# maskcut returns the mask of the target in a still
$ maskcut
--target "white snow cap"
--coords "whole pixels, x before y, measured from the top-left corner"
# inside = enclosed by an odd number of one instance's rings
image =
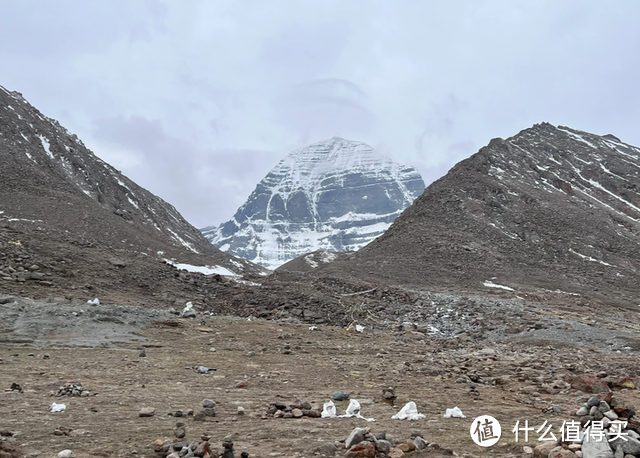
[[[402,420],[406,419],[411,420],[415,420],[424,419],[426,415],[418,413],[416,402],[410,401],[395,415],[392,416],[392,419],[398,419]]]

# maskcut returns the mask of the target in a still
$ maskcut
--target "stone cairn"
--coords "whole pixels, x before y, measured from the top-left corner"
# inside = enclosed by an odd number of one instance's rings
[[[308,417],[317,418],[321,417],[321,412],[312,408],[312,405],[307,401],[303,402],[297,399],[288,404],[280,402],[274,402],[269,405],[266,411],[262,416],[263,419],[272,418],[297,418]]]
[[[59,387],[58,391],[54,395],[58,397],[67,396],[84,396],[82,397],[90,396],[91,393],[83,388],[83,386],[79,383],[70,383]]]

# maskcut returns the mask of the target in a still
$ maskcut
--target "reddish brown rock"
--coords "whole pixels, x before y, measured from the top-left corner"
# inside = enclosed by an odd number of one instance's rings
[[[609,404],[611,404],[611,401],[613,397],[613,393],[612,392],[608,392],[603,394],[599,397],[600,401],[604,401],[608,403]]]
[[[595,376],[591,375],[583,374],[584,375],[579,375],[574,378],[571,384],[572,388],[588,393],[605,393],[611,391],[606,381]]]
[[[548,458],[577,458],[577,456],[573,451],[566,449],[561,449],[563,448],[560,449],[549,453]]]
[[[374,445],[369,442],[362,442],[357,444],[350,448],[345,457],[356,458],[375,458],[376,454],[376,450]]]
[[[203,457],[209,450],[209,441],[205,441],[200,443],[194,452],[195,457]]]

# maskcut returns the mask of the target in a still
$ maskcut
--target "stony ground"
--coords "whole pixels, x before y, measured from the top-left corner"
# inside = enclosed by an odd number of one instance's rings
[[[177,420],[186,423],[187,439],[196,439],[206,432],[218,446],[226,435],[233,435],[237,457],[244,450],[254,457],[283,456],[309,457],[327,441],[342,446],[336,456],[344,455],[343,441],[355,427],[370,428],[374,434],[385,432],[397,442],[409,442],[415,432],[438,446],[406,456],[523,456],[524,441],[516,443],[511,432],[517,420],[540,426],[546,419],[557,431],[563,421],[576,420],[575,412],[590,396],[566,383],[577,374],[595,374],[608,381],[640,375],[635,345],[627,331],[637,325],[612,313],[609,323],[559,310],[527,308],[525,313],[510,301],[425,294],[419,306],[404,315],[432,322],[417,325],[391,320],[376,327],[366,325],[364,333],[323,325],[311,331],[308,324],[215,316],[180,319],[164,310],[132,308],[109,305],[39,304],[23,299],[5,300],[0,309],[2,328],[0,347],[0,429],[14,433],[12,444],[20,446],[25,455],[39,451],[48,458],[67,448],[77,456],[154,456],[153,441],[172,437]],[[263,419],[271,402],[309,401],[318,411],[337,389],[346,392],[361,402],[363,416],[376,418],[375,423],[353,418]],[[491,449],[476,446],[468,433],[474,418],[488,413],[502,422],[503,438]],[[179,410],[200,409],[203,398],[216,401],[216,415],[201,422],[169,415]],[[408,401],[414,401],[426,418],[411,422],[390,419]],[[498,324],[483,326],[456,315],[455,305],[464,303],[467,314],[485,313],[479,318]],[[55,396],[60,386],[80,384],[89,396]],[[638,391],[615,387],[616,395],[628,403],[640,405]],[[444,336],[447,330],[429,331],[431,325],[468,321],[468,328],[450,326],[449,333],[459,337]],[[397,397],[394,407],[383,401],[382,393],[387,387],[394,387]],[[458,406],[468,418],[442,418],[447,408]],[[495,316],[506,316],[519,330],[502,329]],[[67,404],[65,412],[49,413],[51,402]],[[155,416],[142,419],[138,414],[143,407],[155,408]],[[345,411],[349,401],[336,401],[339,414]],[[217,370],[200,375],[198,366]],[[101,322],[102,335],[91,324]],[[535,433],[527,445],[538,445]],[[23,391],[11,390],[12,383],[19,384]]]

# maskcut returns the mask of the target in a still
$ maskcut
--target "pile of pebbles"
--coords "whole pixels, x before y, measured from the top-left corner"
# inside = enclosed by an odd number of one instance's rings
[[[202,408],[194,417],[194,421],[205,421],[209,417],[215,417],[216,415],[215,408],[216,404],[214,400],[208,399],[204,399],[202,403]]]
[[[318,410],[313,408],[311,404],[307,401],[302,402],[301,400],[297,399],[287,404],[280,402],[274,402],[270,404],[266,411],[262,416],[263,419],[272,418],[297,418],[308,417],[317,418],[321,417],[321,412]]]
[[[630,404],[626,405],[623,401],[614,396],[612,392],[608,392],[599,396],[592,396],[575,414],[581,418],[581,425],[584,426],[589,422],[596,421],[603,421],[604,428],[608,429],[612,421],[616,420],[625,422],[626,420],[628,429],[636,430],[640,425],[637,421],[632,421],[632,417],[636,416],[636,410],[634,406]]]
[[[232,436],[226,436],[222,441],[222,447],[218,448],[213,445],[212,436],[207,432],[203,433],[198,439],[192,440],[187,440],[186,435],[186,427],[184,423],[178,422],[174,431],[174,439],[158,439],[153,443],[152,447],[157,457],[162,458],[189,458],[193,457],[204,458],[234,458],[234,445]],[[241,452],[241,458],[249,458],[248,452]]]
[[[413,432],[411,435],[411,440],[404,442],[396,441],[385,433],[374,435],[370,429],[360,428],[355,428],[344,442],[344,446],[347,451],[345,456],[350,458],[371,457],[399,457],[412,452],[429,448],[432,449],[441,449],[437,444],[431,444],[423,438],[422,432]],[[325,450],[319,451],[321,454],[330,450],[327,443],[322,446]]]
[[[69,383],[63,386],[60,386],[57,392],[53,393],[56,397],[69,396],[85,397],[91,395],[90,391],[84,389],[84,387],[79,383]]]

